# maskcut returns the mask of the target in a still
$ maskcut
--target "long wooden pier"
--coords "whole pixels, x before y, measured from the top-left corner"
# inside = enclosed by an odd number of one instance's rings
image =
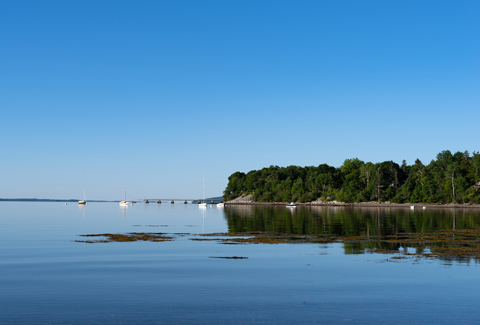
[[[156,204],[166,203],[170,202],[172,204],[176,203],[174,201],[181,202],[183,201],[184,204],[197,204],[203,201],[202,199],[190,199],[180,198],[182,199],[174,198],[148,198],[150,199],[136,200],[139,201],[144,201],[144,203],[158,203]],[[224,199],[204,199],[205,203],[210,204],[222,203]]]

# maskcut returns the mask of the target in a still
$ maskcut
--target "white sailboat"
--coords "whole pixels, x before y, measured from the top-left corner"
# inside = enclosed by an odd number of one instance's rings
[[[128,206],[128,202],[126,200],[126,187],[125,189],[125,200],[120,202],[120,206]]]
[[[206,207],[207,203],[206,205],[205,198],[205,188],[204,175],[204,171],[203,173],[203,199],[202,203],[199,204],[200,207]]]
[[[86,202],[86,198],[84,188],[83,189],[83,200],[79,201],[78,200],[78,204],[83,205],[87,204]]]

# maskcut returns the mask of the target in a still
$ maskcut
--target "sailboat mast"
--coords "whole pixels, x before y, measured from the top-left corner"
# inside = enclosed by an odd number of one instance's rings
[[[126,187],[125,189],[125,203],[126,201]]]
[[[203,202],[205,202],[205,187],[204,174],[204,170],[203,172]]]

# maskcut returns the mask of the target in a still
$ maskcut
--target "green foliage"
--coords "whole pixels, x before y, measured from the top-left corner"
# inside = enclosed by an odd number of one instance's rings
[[[341,167],[337,168],[324,164],[317,167],[311,166],[304,167],[294,166],[283,167],[273,166],[259,170],[253,170],[247,173],[235,172],[229,177],[229,181],[224,193],[224,200],[230,200],[244,194],[253,194],[256,202],[309,202],[321,198],[326,201],[335,199],[344,202],[387,201],[402,203],[415,203],[419,202],[432,203],[480,203],[480,154],[474,151],[471,155],[468,151],[452,153],[448,150],[444,150],[437,155],[427,166],[417,159],[414,164],[409,166],[404,159],[400,166],[392,161],[387,161],[379,163],[363,162],[357,158],[346,159]]]

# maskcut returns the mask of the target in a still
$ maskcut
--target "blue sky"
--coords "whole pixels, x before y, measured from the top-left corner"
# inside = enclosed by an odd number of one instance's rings
[[[0,164],[0,197],[79,198],[84,187],[89,199],[121,199],[125,186],[131,198],[156,197],[194,198],[202,196],[202,174],[205,170],[206,196],[221,195],[231,173],[276,165],[318,165],[324,163],[337,167],[346,159],[357,157],[365,161],[406,160],[411,165],[417,157],[426,164],[442,150],[480,150],[480,41],[479,1],[107,1],[4,1],[0,2],[0,135],[2,145]]]

